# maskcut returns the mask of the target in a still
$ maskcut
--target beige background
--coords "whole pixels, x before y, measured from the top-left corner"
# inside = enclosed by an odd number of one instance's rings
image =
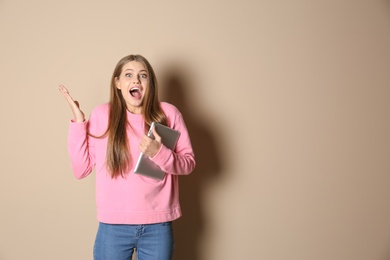
[[[184,216],[175,223],[176,245],[175,260],[222,260],[249,259],[282,260],[382,260],[390,259],[390,101],[390,2],[385,0],[277,1],[250,0],[242,1],[98,1],[0,0],[0,87],[1,94],[0,255],[1,260],[28,259],[91,259],[96,227],[94,196],[94,176],[78,182],[72,175],[66,145],[68,125],[71,112],[57,89],[58,84],[65,84],[79,101],[87,116],[95,105],[108,101],[110,76],[117,61],[129,53],[141,53],[154,65],[160,81],[162,99],[174,103],[184,113],[197,155],[198,167],[192,175],[181,178],[181,198]]]

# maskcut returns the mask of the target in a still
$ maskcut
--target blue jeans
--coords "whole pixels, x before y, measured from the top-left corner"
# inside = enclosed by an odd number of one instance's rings
[[[96,237],[93,254],[95,260],[132,260],[133,251],[136,250],[137,260],[171,260],[172,258],[174,246],[172,223],[170,222],[165,222],[165,223],[138,225],[108,224],[100,223]]]

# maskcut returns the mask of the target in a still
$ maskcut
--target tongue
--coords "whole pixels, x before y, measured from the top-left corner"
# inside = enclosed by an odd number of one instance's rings
[[[141,96],[141,94],[139,90],[134,90],[130,92],[131,96],[136,97],[134,98],[139,99]]]

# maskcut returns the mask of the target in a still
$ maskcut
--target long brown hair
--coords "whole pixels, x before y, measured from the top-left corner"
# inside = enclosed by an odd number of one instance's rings
[[[126,128],[130,123],[127,119],[127,108],[126,103],[122,95],[121,90],[117,88],[115,82],[122,72],[123,66],[129,62],[134,61],[143,63],[147,68],[149,75],[149,88],[146,89],[145,98],[142,104],[142,114],[145,124],[144,128],[146,132],[154,120],[162,124],[167,125],[166,117],[160,106],[158,95],[158,89],[156,76],[152,67],[145,57],[138,55],[128,55],[119,61],[114,70],[111,80],[109,108],[110,106],[108,127],[102,138],[108,134],[108,137],[106,164],[112,178],[125,175],[129,170],[131,159]]]

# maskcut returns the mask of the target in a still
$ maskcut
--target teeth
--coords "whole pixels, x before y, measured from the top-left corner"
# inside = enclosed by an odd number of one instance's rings
[[[131,88],[130,91],[139,91],[139,88],[137,87],[133,87],[135,88]]]

